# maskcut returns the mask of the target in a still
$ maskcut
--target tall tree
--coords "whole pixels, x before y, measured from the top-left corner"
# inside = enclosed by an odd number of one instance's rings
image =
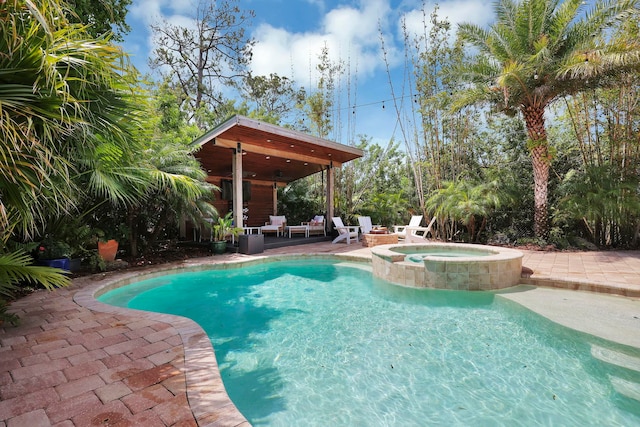
[[[323,138],[328,138],[331,133],[334,129],[333,122],[334,107],[336,94],[336,82],[341,74],[345,71],[342,62],[335,62],[331,60],[328,47],[325,45],[318,56],[319,62],[316,67],[319,74],[317,85],[317,90],[307,97],[304,107],[306,115],[310,120],[310,130],[313,134]]]
[[[306,92],[302,89],[296,89],[294,81],[286,77],[282,77],[273,73],[268,76],[258,76],[248,75],[244,80],[241,88],[243,97],[248,106],[252,107],[250,116],[254,116],[271,123],[278,124],[282,118],[293,112],[296,106],[301,104],[304,100]]]
[[[394,109],[397,115],[401,136],[404,141],[413,178],[419,210],[428,222],[431,216],[426,206],[426,201],[430,192],[439,189],[444,181],[461,179],[468,176],[468,170],[474,167],[473,152],[479,126],[480,118],[477,112],[467,110],[451,114],[449,110],[452,94],[459,84],[456,78],[442,72],[444,68],[451,67],[463,58],[464,50],[450,42],[451,24],[446,20],[438,17],[437,5],[429,15],[423,6],[422,12],[422,28],[413,34],[405,22],[403,26],[405,49],[405,79],[413,83],[404,85],[410,91],[410,95],[396,93],[396,88],[392,87]],[[410,98],[411,102],[405,102],[405,98]]]
[[[171,79],[182,92],[183,110],[188,112],[188,120],[194,120],[202,128],[208,127],[203,117],[224,105],[223,86],[236,85],[239,79],[247,75],[246,67],[251,58],[251,54],[254,41],[246,35],[246,29],[253,15],[252,11],[241,11],[236,0],[207,2],[203,0],[198,5],[192,26],[188,27],[172,24],[165,21],[160,24],[152,25],[156,47],[150,62],[151,67],[159,70],[164,77]]]
[[[453,109],[479,103],[490,103],[496,110],[511,115],[522,114],[528,133],[528,147],[532,161],[534,180],[534,231],[537,237],[548,237],[548,196],[549,166],[552,153],[547,136],[544,114],[550,104],[561,97],[587,89],[612,84],[616,76],[640,67],[640,43],[635,39],[614,42],[603,40],[603,32],[618,22],[638,16],[638,0],[610,0],[598,3],[585,13],[586,3],[581,0],[502,0],[495,3],[496,22],[487,30],[472,24],[460,24],[458,34],[460,39],[479,51],[471,61],[450,69],[453,74],[472,84],[468,88],[457,92]]]
[[[123,36],[129,32],[130,28],[126,21],[127,8],[131,5],[131,0],[67,0],[67,3],[72,13],[67,13],[67,19],[72,23],[80,23],[88,25],[87,31],[92,37],[97,38],[110,33],[113,40],[119,41],[123,41]]]

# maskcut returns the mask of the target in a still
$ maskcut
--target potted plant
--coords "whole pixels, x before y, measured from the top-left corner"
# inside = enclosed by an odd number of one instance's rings
[[[213,233],[212,252],[215,254],[223,254],[226,250],[226,240],[228,236],[237,236],[244,229],[237,227],[235,227],[233,223],[232,213],[230,212],[223,217],[219,216],[217,220],[213,225]]]
[[[115,260],[119,246],[119,242],[126,236],[126,231],[124,226],[120,224],[116,224],[109,227],[105,227],[104,229],[96,229],[98,253],[105,262],[113,262]]]
[[[93,231],[89,225],[82,223],[80,219],[73,218],[69,218],[68,221],[62,222],[57,226],[55,234],[56,238],[68,244],[70,248],[69,259],[70,257],[70,271],[75,272],[80,271],[82,261],[87,259],[90,251],[89,247],[95,247],[95,239]]]
[[[36,261],[38,265],[58,268],[69,271],[70,263],[69,259],[71,251],[70,246],[66,243],[48,237],[41,241],[37,249],[36,257]]]

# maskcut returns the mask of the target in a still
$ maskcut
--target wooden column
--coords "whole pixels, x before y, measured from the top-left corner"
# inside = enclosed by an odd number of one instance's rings
[[[278,202],[277,193],[277,182],[274,182],[273,185],[273,192],[272,196],[273,204],[273,214],[274,216],[278,215],[277,208],[277,200]]]
[[[328,233],[332,232],[331,231],[332,224],[332,218],[334,215],[334,188],[335,178],[333,165],[332,161],[327,168],[326,187],[326,207],[327,217],[325,221],[325,227]]]
[[[232,167],[233,207],[232,205],[234,222],[236,227],[243,227],[243,195],[242,191],[243,179],[242,156],[242,149],[241,144],[239,141],[236,148],[233,151]]]

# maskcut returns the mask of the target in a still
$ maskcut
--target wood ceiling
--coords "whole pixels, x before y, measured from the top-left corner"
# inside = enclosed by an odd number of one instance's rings
[[[239,146],[242,151],[242,161],[243,179],[255,182],[265,182],[283,185],[318,172],[330,166],[339,167],[344,163],[363,156],[362,150],[278,126],[236,115],[198,139],[193,143],[202,146],[196,155],[209,176],[232,179],[232,154]]]

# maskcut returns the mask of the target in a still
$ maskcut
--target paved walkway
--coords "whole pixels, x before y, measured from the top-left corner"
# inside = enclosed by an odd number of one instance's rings
[[[38,291],[13,303],[10,309],[23,319],[18,327],[6,326],[0,329],[0,426],[120,426],[141,425],[146,426],[249,425],[228,401],[214,368],[216,364],[208,340],[200,328],[192,322],[165,315],[134,312],[116,308],[107,308],[90,298],[90,291],[102,282],[122,278],[132,278],[146,269],[116,273],[101,274],[75,280],[71,287],[50,292]],[[601,252],[559,253],[525,252],[523,264],[534,271],[529,283],[593,290],[640,296],[640,251],[630,252]],[[270,250],[263,255],[302,253],[345,253],[360,257],[370,257],[370,251],[356,243],[351,245],[323,243]],[[174,266],[252,258],[245,255],[229,255],[187,261]]]

